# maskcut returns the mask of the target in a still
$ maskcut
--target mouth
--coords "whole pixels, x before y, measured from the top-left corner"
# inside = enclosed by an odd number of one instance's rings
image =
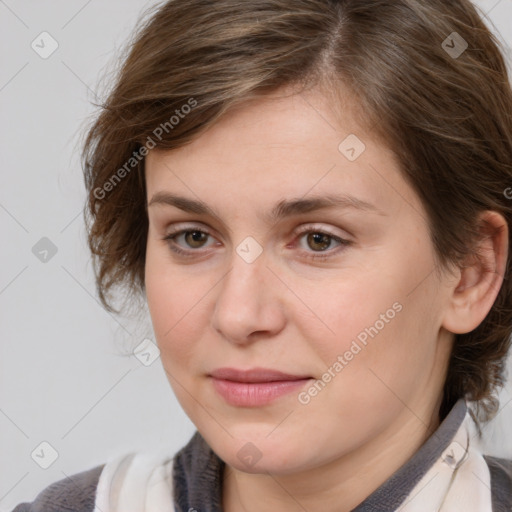
[[[275,370],[262,368],[256,368],[245,370],[230,368],[221,368],[211,372],[209,376],[212,380],[213,387],[225,401],[231,405],[241,407],[256,407],[265,405],[305,385],[313,377],[304,375],[294,375]]]

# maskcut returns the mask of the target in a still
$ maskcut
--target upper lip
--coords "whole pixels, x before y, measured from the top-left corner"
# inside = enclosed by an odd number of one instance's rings
[[[271,369],[261,368],[255,368],[244,370],[232,368],[220,368],[211,372],[211,376],[215,378],[239,382],[245,382],[249,383],[296,380],[310,378],[310,376],[302,375],[294,375]]]

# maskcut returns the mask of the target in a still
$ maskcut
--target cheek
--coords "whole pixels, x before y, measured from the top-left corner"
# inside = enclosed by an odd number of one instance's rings
[[[400,297],[393,282],[377,281],[378,276],[373,273],[354,272],[351,276],[347,275],[336,281],[331,281],[324,286],[317,283],[312,284],[309,288],[302,291],[303,296],[307,297],[307,308],[304,313],[295,317],[301,326],[301,330],[306,340],[315,340],[316,348],[325,363],[350,349],[353,341],[358,340],[361,347],[377,331],[381,333],[389,329],[392,324],[399,322]],[[354,276],[366,276],[361,279]]]
[[[203,328],[200,321],[201,317],[201,299],[205,292],[190,284],[190,278],[186,278],[175,272],[171,272],[172,267],[165,257],[148,247],[146,258],[145,279],[146,297],[157,344],[161,352],[161,356],[166,369],[177,368],[190,359],[193,349]]]
[[[323,371],[321,367],[331,367],[337,360],[338,356],[344,356],[353,373],[373,369],[384,377],[393,378],[393,372],[398,366],[409,368],[412,376],[422,361],[434,356],[436,325],[435,310],[431,307],[436,295],[431,280],[424,280],[416,290],[412,291],[430,269],[429,262],[418,255],[415,265],[406,264],[405,256],[396,255],[372,267],[354,269],[343,277],[325,284],[316,282],[301,291],[307,299],[308,309],[296,318],[305,339],[314,344],[313,348],[319,359],[318,371]]]
[[[364,306],[347,311],[346,324],[338,323],[341,336],[336,346],[331,343],[329,361],[333,364],[340,354],[343,358],[342,368],[335,379],[331,391],[334,395],[333,403],[337,403],[340,412],[352,408],[356,417],[364,417],[365,411],[372,411],[385,416],[394,411],[397,415],[403,401],[409,403],[413,395],[422,389],[428,389],[429,380],[436,370],[436,356],[435,312],[428,308],[429,290],[427,286],[419,295],[401,296],[392,289],[386,293],[384,289],[375,288],[374,300],[363,302]]]

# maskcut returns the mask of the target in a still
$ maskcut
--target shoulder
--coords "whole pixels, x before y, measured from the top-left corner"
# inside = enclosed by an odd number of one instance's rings
[[[103,464],[82,472],[74,474],[61,480],[55,482],[42,490],[36,497],[33,502],[27,503],[22,503],[16,506],[12,512],[92,512],[94,508],[96,491],[97,485],[102,471],[105,465]]]
[[[489,468],[491,480],[491,491],[493,503],[493,509],[497,512],[512,510],[512,460],[484,455],[484,458]]]

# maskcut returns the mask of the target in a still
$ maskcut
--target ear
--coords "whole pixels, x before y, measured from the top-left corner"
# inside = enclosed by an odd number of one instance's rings
[[[508,254],[508,224],[502,215],[494,211],[485,211],[479,217],[481,237],[476,246],[475,253],[468,257],[464,264],[459,270],[460,276],[454,286],[442,325],[449,331],[456,334],[461,334],[469,332],[476,328],[484,320],[494,303],[502,284],[506,267]]]

